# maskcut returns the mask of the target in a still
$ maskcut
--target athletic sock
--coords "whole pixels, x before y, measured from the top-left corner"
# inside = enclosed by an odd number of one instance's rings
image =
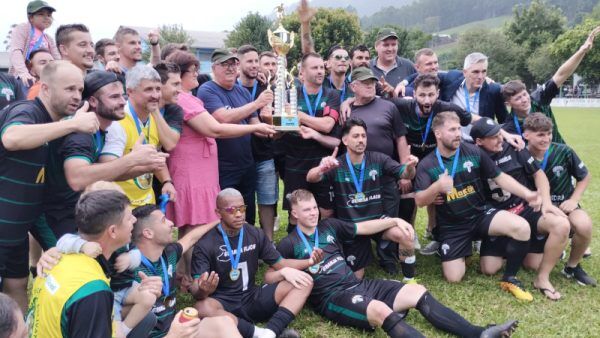
[[[272,331],[277,335],[278,335],[294,320],[295,316],[293,313],[286,308],[280,306],[273,316],[270,319],[267,323],[266,327]]]
[[[461,337],[479,337],[485,328],[473,325],[457,313],[437,301],[429,292],[425,292],[418,302],[416,308],[434,327]]]
[[[271,330],[266,328],[262,328],[257,326],[254,326],[254,333],[252,338],[276,338],[276,334]]]
[[[408,279],[411,279],[415,277],[415,272],[416,258],[413,254],[413,256],[407,257],[406,258],[403,262],[400,262],[400,263],[404,277]]]
[[[403,317],[399,314],[395,312],[393,312],[386,317],[382,325],[382,329],[392,338],[403,338],[424,337],[421,333],[403,321]]]
[[[238,317],[238,321],[237,328],[241,335],[245,338],[253,338],[254,336],[254,332],[255,330],[254,325],[243,319]]]
[[[504,277],[516,276],[516,275],[519,270],[522,263],[528,252],[529,248],[529,240],[525,241],[521,241],[514,239],[510,239],[506,247],[506,265],[504,275]]]

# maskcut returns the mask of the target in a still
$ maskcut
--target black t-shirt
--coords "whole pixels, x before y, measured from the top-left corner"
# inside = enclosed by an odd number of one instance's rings
[[[229,303],[239,303],[244,295],[256,288],[255,279],[259,264],[259,258],[269,265],[275,264],[281,259],[281,255],[276,251],[273,245],[261,229],[246,224],[243,226],[244,234],[242,246],[242,251],[238,266],[241,271],[241,275],[236,281],[232,281],[229,275],[232,268],[231,261],[221,232],[217,227],[213,228],[196,243],[194,247],[191,266],[192,275],[197,278],[205,272],[215,271],[219,276],[219,283],[216,290],[210,297],[222,300]],[[236,255],[239,238],[239,234],[228,238],[234,255]]]
[[[449,111],[453,111],[459,116],[461,126],[468,126],[471,122],[472,116],[457,105],[449,102],[437,100],[432,107],[431,113],[426,116],[421,116],[418,104],[415,99],[400,99],[396,98],[391,101],[395,103],[407,131],[406,137],[408,143],[411,147],[411,154],[422,160],[428,154],[436,148],[436,140],[433,131],[430,126],[429,131],[425,138],[425,142],[423,142],[429,117],[433,118],[438,112]]]
[[[7,106],[12,102],[22,100],[26,100],[27,96],[26,94],[26,90],[21,81],[13,76],[5,73],[0,73],[0,110]]]
[[[71,304],[67,304],[66,313],[69,337],[94,338],[103,338],[112,336],[113,303],[114,297],[113,293],[109,290],[103,290],[92,293],[78,300]],[[109,266],[104,256],[100,255],[97,260],[108,277]]]
[[[176,313],[176,296],[175,276],[176,266],[183,253],[183,249],[180,243],[170,243],[164,249],[160,259],[155,262],[151,262],[151,268],[142,263],[136,270],[134,275],[137,282],[142,282],[137,272],[142,271],[148,276],[158,276],[162,278],[163,282],[163,289],[165,281],[164,276],[164,271],[162,266],[161,259],[164,260],[167,270],[167,274],[169,281],[169,300],[163,291],[160,298],[158,298],[151,311],[157,316],[157,323],[149,335],[149,337],[161,337],[165,336],[170,328],[171,323]]]
[[[498,176],[501,172],[487,154],[477,146],[462,142],[460,146],[459,158],[454,177],[454,187],[453,191],[445,195],[443,204],[435,206],[437,224],[450,228],[458,225],[462,225],[479,216],[488,209],[484,182]],[[434,150],[420,162],[417,168],[417,175],[415,181],[415,192],[425,190],[436,181],[444,171],[440,166]],[[441,158],[450,176],[455,155],[449,158]]]
[[[183,110],[179,105],[175,104],[167,104],[160,111],[169,127],[174,130],[181,134],[183,126],[183,114],[184,116]]]
[[[380,152],[398,161],[396,146],[396,140],[400,137],[406,135],[407,131],[398,110],[392,102],[377,97],[366,105],[358,106],[352,105],[350,117],[362,119],[367,126],[367,150]]]
[[[7,245],[18,244],[27,239],[27,233],[38,218],[42,210],[43,191],[45,180],[45,168],[48,156],[48,144],[33,149],[16,151],[7,151],[0,138],[0,234],[1,242]],[[11,105],[0,112],[0,135],[4,134],[8,126],[20,124],[43,124],[53,122],[48,112],[40,100],[37,98],[31,101],[21,101]]]
[[[263,137],[259,137],[253,134],[251,137],[252,153],[256,162],[260,162],[272,159],[273,158],[272,139]],[[268,86],[259,82],[255,80],[257,84],[256,92],[252,99],[253,102],[262,92],[268,88]],[[254,92],[254,87],[249,87],[243,86],[252,95],[253,90]],[[260,111],[256,112],[260,122],[264,122],[260,116]]]
[[[47,165],[46,180],[46,185],[44,191],[44,212],[54,216],[59,219],[65,216],[74,217],[74,208],[80,196],[80,192],[73,191],[70,187],[66,179],[64,168],[64,163],[71,159],[81,159],[86,161],[91,164],[97,162],[104,143],[105,136],[105,132],[100,132],[98,140],[95,135],[91,135],[83,133],[72,133],[63,137],[50,142],[50,152]]]
[[[113,253],[109,259],[110,275],[110,286],[113,291],[116,292],[120,290],[131,286],[134,278],[134,272],[128,269],[118,273],[114,267],[115,266],[117,257],[122,254],[130,251],[130,247],[129,244],[118,249]]]
[[[584,163],[570,147],[564,144],[558,143],[552,143],[549,149],[549,153],[547,163],[543,169],[549,181],[551,198],[552,202],[558,205],[571,197],[574,191],[572,177],[577,181],[582,181],[588,174],[588,170]],[[541,166],[542,162],[538,162]]]
[[[285,132],[281,139],[285,148],[286,160],[285,158],[286,174],[286,181],[289,175],[287,173],[306,177],[307,172],[312,168],[318,165],[322,157],[328,156],[332,151],[326,148],[316,141],[311,139],[307,140],[302,138],[299,133],[293,132]],[[337,122],[339,115],[340,99],[336,90],[323,88],[323,93],[317,110],[314,117],[330,117],[334,119],[336,123],[331,131],[327,135],[335,137],[339,137],[340,128]],[[298,106],[298,110],[308,114],[309,111],[303,95],[302,86],[297,89]],[[308,95],[312,109],[314,109],[318,93],[313,95]]]
[[[353,169],[358,183],[360,179],[360,170],[361,164],[353,164],[350,170],[345,155],[340,156],[336,159],[341,163],[339,167],[328,172],[324,177],[327,182],[333,186],[336,217],[344,221],[359,222],[384,217],[383,196],[383,176],[386,175],[399,179],[405,168],[405,167],[388,156],[378,152],[367,151],[365,154],[365,160],[364,179],[362,187],[362,191],[365,195],[365,199],[361,199],[356,196],[357,190],[350,171]]]
[[[337,91],[340,96],[340,102],[344,102],[347,99],[355,96],[354,93],[351,88],[350,83],[350,77],[348,76],[347,75],[344,79],[344,83],[342,87],[343,88],[336,88],[330,76],[326,78],[323,82],[323,87],[337,90]]]
[[[540,168],[533,157],[527,149],[517,151],[510,145],[504,141],[502,151],[493,154],[487,153],[500,169],[503,172],[511,176],[520,183],[525,186],[534,188],[533,178],[532,177]],[[506,210],[517,206],[523,202],[521,198],[506,191],[497,185],[493,179],[487,179],[488,196],[489,200],[495,208]]]
[[[351,268],[346,262],[342,247],[342,243],[349,241],[355,238],[357,231],[356,224],[346,222],[332,218],[328,218],[319,222],[317,226],[319,234],[319,247],[324,251],[324,258],[320,265],[320,269],[317,275],[313,275],[313,288],[309,298],[311,305],[316,308],[325,303],[329,295],[339,291],[344,290],[357,285],[361,282],[355,276]],[[281,240],[277,247],[282,256],[287,259],[305,259],[309,258],[309,253],[304,244],[297,231],[293,231],[286,237]],[[314,234],[307,237],[305,233],[306,240],[313,245],[314,243]]]

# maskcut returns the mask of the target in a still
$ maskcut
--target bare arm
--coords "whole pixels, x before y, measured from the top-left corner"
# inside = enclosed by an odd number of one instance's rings
[[[302,0],[298,8],[298,11],[301,28],[301,46],[302,54],[306,54],[308,53],[315,52],[314,46],[314,42],[311,35],[311,31],[310,22],[316,13],[315,9],[309,7],[307,0]]]
[[[190,127],[200,134],[208,137],[217,138],[230,138],[237,137],[252,133],[260,130],[265,126],[262,124],[253,124],[245,125],[226,123],[221,123],[216,120],[214,116],[207,113],[201,113],[186,122]]]
[[[533,178],[534,178],[535,186],[537,190],[540,194],[542,199],[542,203],[550,205],[552,204],[550,194],[550,190],[549,181],[543,170],[539,169],[538,171],[534,173]]]
[[[368,235],[377,233],[388,229],[394,226],[398,225],[398,220],[395,218],[389,218],[385,219],[380,219],[372,220],[361,222],[356,224],[357,228],[357,235]]]
[[[400,161],[400,163],[408,163],[411,152],[410,154],[410,148],[408,144],[405,136],[401,136],[401,137],[396,138],[396,145],[398,154]]]
[[[600,31],[600,26],[598,26],[590,33],[588,37],[584,43],[567,61],[562,64],[553,76],[552,79],[559,88],[574,72],[589,50],[593,47],[593,43],[596,36]]]
[[[300,124],[304,125],[317,131],[323,133],[327,134],[331,131],[335,124],[335,120],[331,117],[327,116],[323,117],[314,117],[300,111],[298,114]]]
[[[157,127],[159,136],[159,140],[164,150],[169,151],[173,150],[177,144],[180,137],[180,133],[179,133],[170,127],[162,115],[159,111],[152,112],[152,113],[152,114],[156,122]]]
[[[493,180],[503,189],[513,194],[522,198],[528,202],[528,203],[532,203],[539,195],[535,192],[530,190],[521,184],[512,177],[504,173],[502,173]]]
[[[194,229],[189,232],[178,241],[179,244],[182,245],[183,253],[187,252],[197,241],[201,239],[204,235],[218,224],[221,222],[219,221],[213,221],[213,222],[195,227]]]
[[[150,61],[153,67],[154,66],[161,62],[160,58],[161,50],[159,43],[159,30],[157,29],[152,29],[148,34],[148,40],[150,44],[151,50],[151,54]]]
[[[66,180],[72,190],[76,191],[81,191],[94,182],[103,180],[106,181],[115,181],[122,175],[130,171],[136,165],[126,157],[124,157],[105,163],[89,163],[88,161],[78,158],[67,159],[64,163],[64,169]]]

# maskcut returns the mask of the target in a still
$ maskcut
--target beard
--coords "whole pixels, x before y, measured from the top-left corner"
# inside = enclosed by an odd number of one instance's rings
[[[124,118],[124,105],[120,107],[118,108],[120,109],[112,108],[112,109],[103,104],[101,100],[98,100],[98,106],[96,107],[96,111],[95,111],[97,115],[107,120],[114,121],[118,121]],[[121,111],[121,114],[116,113]]]

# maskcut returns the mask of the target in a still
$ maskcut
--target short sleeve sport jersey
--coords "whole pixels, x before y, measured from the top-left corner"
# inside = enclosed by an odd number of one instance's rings
[[[322,157],[327,156],[331,153],[331,150],[326,148],[316,141],[311,139],[307,140],[302,138],[299,133],[293,132],[288,132],[283,135],[281,139],[285,146],[286,152],[285,164],[286,168],[286,177],[289,172],[296,173],[300,176],[305,176],[309,170],[318,164]],[[320,101],[317,102],[318,94],[308,95],[309,100],[316,117],[331,117],[336,123],[328,136],[338,137],[338,123],[340,100],[336,90],[334,90],[322,87],[323,91]],[[309,114],[308,105],[303,96],[302,85],[297,90],[298,110]],[[313,109],[317,107],[316,111]]]
[[[560,89],[552,79],[551,79],[539,87],[530,95],[531,103],[530,113],[540,112],[551,119],[553,124],[553,131],[552,129],[553,136],[552,141],[558,143],[565,143],[558,129],[556,121],[552,109],[550,105],[553,98],[559,94]],[[517,120],[518,128],[515,122],[516,113],[512,109],[509,115],[503,126],[503,129],[512,134],[524,133],[523,126],[524,118],[522,119],[517,116]]]
[[[168,104],[163,107],[160,111],[166,122],[170,128],[181,134],[183,126],[183,114],[184,116],[183,110],[179,105],[175,104]]]
[[[275,249],[273,245],[261,229],[247,224],[243,225],[244,235],[241,254],[238,267],[241,271],[241,276],[234,282],[229,275],[232,268],[230,257],[220,230],[216,227],[211,230],[198,241],[194,247],[191,266],[191,272],[195,279],[205,272],[216,271],[219,276],[219,283],[216,290],[210,297],[233,303],[239,302],[245,294],[256,287],[255,280],[259,265],[259,258],[269,265],[275,264],[281,260],[281,256]],[[235,236],[228,236],[232,251],[236,256],[240,233]]]
[[[540,168],[538,164],[528,150],[524,149],[516,152],[515,148],[504,141],[501,152],[495,153],[488,153],[490,157],[500,169],[503,172],[511,176],[521,184],[528,187],[532,187],[533,181],[532,177]],[[505,210],[517,206],[524,202],[521,198],[506,191],[499,187],[493,179],[488,179],[487,184],[489,201],[496,208]]]
[[[364,158],[365,163],[364,174],[364,180],[362,186],[362,191],[365,195],[365,199],[357,198],[357,189],[350,170],[354,171],[357,182],[360,182],[360,173],[361,163],[353,164],[351,168],[347,165],[346,155],[339,156],[337,159],[340,163],[339,167],[328,172],[323,178],[333,186],[334,194],[334,201],[337,219],[338,218],[344,221],[355,222],[380,218],[384,216],[383,199],[383,187],[382,176],[387,175],[399,179],[405,168],[405,166],[395,161],[388,156],[378,152],[366,151]]]
[[[391,100],[395,103],[407,131],[406,136],[408,144],[411,146],[411,154],[422,160],[428,154],[436,148],[436,140],[432,129],[427,130],[427,126],[430,116],[432,120],[437,112],[449,111],[453,111],[459,116],[461,126],[466,126],[471,123],[472,115],[457,105],[449,102],[437,100],[432,107],[431,113],[426,116],[420,116],[422,115],[417,102],[415,99],[400,99],[396,98]]]
[[[396,140],[405,135],[407,132],[400,115],[397,109],[393,103],[387,100],[375,97],[371,102],[364,105],[351,107],[351,113],[350,117],[354,118],[358,118],[364,121],[367,126],[367,149],[370,151],[376,151],[387,155],[397,160],[398,156],[396,150]]]
[[[2,109],[8,105],[12,102],[26,99],[26,90],[23,85],[21,81],[16,78],[15,77],[5,73],[0,73],[0,109]]]
[[[336,88],[330,76],[323,81],[323,87],[332,89],[337,90],[338,93],[340,97],[340,102],[344,102],[346,99],[351,98],[355,96],[354,93],[351,88],[350,83],[350,76],[346,76],[344,79],[344,83],[342,87],[340,88]]]
[[[342,249],[342,243],[351,240],[356,236],[357,228],[356,224],[351,223],[332,218],[328,218],[319,222],[317,226],[319,234],[319,247],[324,251],[324,258],[320,265],[320,270],[316,275],[312,275],[314,285],[309,300],[313,307],[319,307],[320,304],[324,304],[329,296],[338,291],[347,289],[360,283],[349,266],[346,262]],[[287,259],[307,259],[310,255],[303,242],[296,231],[292,231],[289,235],[281,240],[276,249]],[[305,237],[312,246],[315,240],[314,234]]]
[[[176,297],[175,274],[176,266],[183,253],[183,249],[180,243],[170,243],[164,249],[160,259],[155,262],[149,261],[150,265],[146,265],[143,261],[134,273],[135,281],[142,282],[137,272],[141,271],[148,276],[157,276],[162,278],[163,282],[163,289],[165,282],[165,272],[162,265],[161,259],[163,260],[167,269],[166,274],[169,281],[169,296],[165,295],[164,290],[160,297],[155,303],[151,311],[157,316],[157,323],[149,335],[149,337],[162,337],[167,334],[176,312]]]
[[[444,203],[440,205],[435,205],[437,225],[452,227],[457,224],[464,224],[477,217],[487,209],[485,187],[484,182],[500,175],[501,171],[483,150],[477,146],[462,142],[460,146],[460,152],[454,179],[454,187],[452,191],[444,195]],[[444,171],[440,166],[434,150],[424,158],[418,165],[414,189],[418,192],[426,189],[437,180]],[[449,158],[441,157],[445,167],[450,175],[452,171],[455,155]]]
[[[552,143],[549,150],[548,160],[546,165],[543,169],[547,176],[550,184],[550,192],[552,202],[558,205],[571,197],[574,191],[572,176],[577,181],[583,180],[588,174],[588,170],[584,163],[570,147],[564,144],[558,143]],[[543,161],[538,161],[541,167]]]
[[[235,84],[232,89],[226,89],[220,86],[215,81],[210,81],[203,84],[199,89],[196,96],[202,100],[207,111],[211,114],[222,108],[227,109],[239,108],[251,102],[251,94],[240,85]],[[219,166],[219,171],[236,172],[242,171],[254,165],[254,160],[252,155],[251,140],[250,134],[233,138],[221,139],[217,139]],[[239,124],[249,124],[252,117],[257,117],[256,112],[253,112],[250,116],[240,121]]]
[[[271,138],[260,137],[252,134],[251,137],[252,153],[255,161],[260,162],[268,160],[273,159],[273,153],[272,144],[273,142]],[[243,86],[250,94],[252,101],[256,100],[260,94],[268,88],[268,86],[259,82],[255,79],[256,86],[256,90],[253,86],[249,87]],[[264,122],[260,116],[260,111],[257,111],[257,116],[260,122]]]
[[[125,105],[125,117],[121,120],[112,124],[107,130],[105,144],[101,153],[102,156],[109,155],[107,156],[121,157],[131,152],[139,137],[140,133],[137,128],[134,118],[130,111],[130,104]],[[129,180],[116,182],[125,192],[133,207],[156,203],[152,187],[153,179],[152,173],[148,173]],[[148,119],[144,122],[140,121],[140,128],[144,135],[146,144],[149,144],[160,147],[159,138],[156,122],[152,114],[148,114]]]
[[[28,230],[32,227],[42,210],[42,205],[46,166],[49,150],[48,143],[33,149],[17,151],[7,151],[0,138],[0,245],[12,245],[19,244],[26,239]],[[0,135],[3,135],[10,126],[28,124],[41,124],[53,122],[49,114],[39,98],[31,101],[21,101],[11,105],[0,112]]]

